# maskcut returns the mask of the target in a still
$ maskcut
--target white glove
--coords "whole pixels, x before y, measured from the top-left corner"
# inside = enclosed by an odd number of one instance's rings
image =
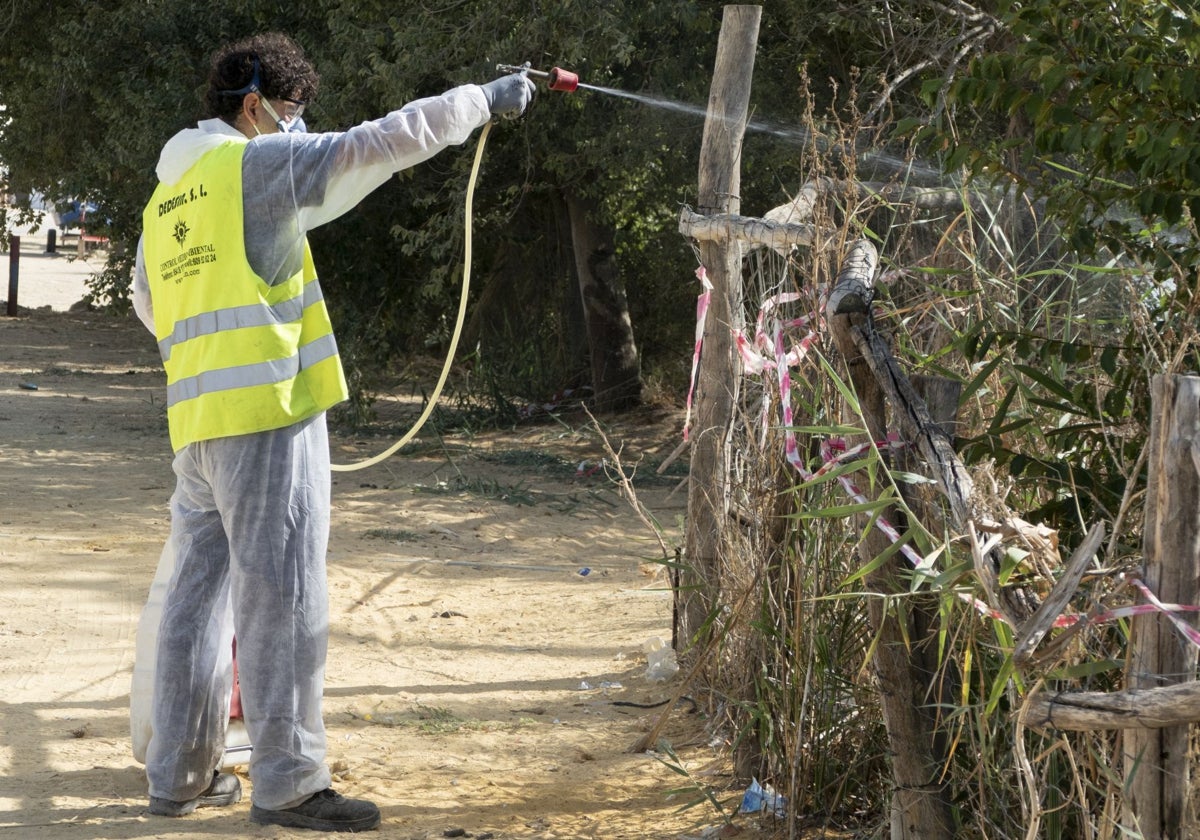
[[[493,116],[516,117],[523,113],[532,100],[536,88],[533,82],[522,73],[512,73],[482,85],[481,88],[487,100],[490,111]]]

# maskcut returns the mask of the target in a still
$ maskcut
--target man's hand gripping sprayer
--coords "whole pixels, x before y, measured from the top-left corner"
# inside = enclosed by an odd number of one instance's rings
[[[485,124],[478,143],[466,193],[465,205],[464,256],[463,281],[457,320],[440,377],[431,394],[422,413],[409,431],[384,451],[372,457],[350,464],[330,464],[333,472],[345,472],[356,471],[376,464],[391,456],[414,437],[432,413],[446,381],[453,362],[465,317],[468,298],[472,252],[472,225],[474,192],[486,139],[492,125],[490,121]],[[502,72],[517,73],[547,81],[550,90],[573,92],[579,85],[578,75],[557,67],[548,72],[531,69],[530,62],[520,66],[499,64],[496,69]]]

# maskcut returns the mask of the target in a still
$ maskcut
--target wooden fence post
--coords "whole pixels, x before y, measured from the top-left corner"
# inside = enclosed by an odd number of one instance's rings
[[[1163,603],[1196,604],[1200,587],[1200,377],[1158,375],[1153,377],[1145,523],[1143,543],[1144,560],[1143,581]],[[1190,836],[1196,822],[1190,806],[1189,726],[1184,725],[1152,729],[1126,729],[1123,739],[1126,788],[1124,820],[1127,828],[1147,837],[1177,840]],[[1183,639],[1163,614],[1134,618],[1127,688],[1142,689],[1193,681],[1197,664],[1197,647]],[[1194,614],[1178,614],[1179,619],[1195,624]]]
[[[17,316],[19,312],[18,300],[19,284],[19,261],[21,245],[21,238],[17,235],[10,235],[9,240],[9,280],[6,312],[7,316]]]
[[[929,694],[927,664],[910,653],[910,646],[921,642],[915,610],[897,609],[891,599],[909,591],[902,578],[899,554],[867,574],[867,586],[878,595],[869,601],[870,618],[877,635],[871,658],[879,685],[880,703],[892,755],[892,770],[895,787],[890,804],[890,835],[893,840],[949,840],[955,835],[954,821],[944,789],[931,706],[936,702]],[[840,353],[845,357],[867,432],[875,441],[887,437],[887,398],[858,337],[873,332],[870,323],[870,294],[877,262],[876,250],[867,239],[854,242],[843,262],[825,313]],[[866,528],[859,549],[863,564],[871,563],[890,548],[890,540],[875,528]],[[890,504],[876,514],[896,523],[899,510]]]
[[[684,565],[680,577],[677,638],[685,645],[696,641],[708,618],[717,587],[728,509],[728,447],[740,374],[731,331],[742,319],[741,248],[731,236],[700,241],[701,260],[714,287],[705,327],[695,401],[696,409],[691,433],[691,455]],[[736,214],[740,208],[740,157],[749,106],[749,100],[761,6],[733,5],[725,7],[711,86],[700,157],[698,198],[701,212]]]

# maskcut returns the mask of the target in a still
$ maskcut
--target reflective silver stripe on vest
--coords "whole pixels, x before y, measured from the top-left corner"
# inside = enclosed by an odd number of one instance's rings
[[[271,306],[252,304],[201,313],[176,323],[171,335],[159,341],[158,346],[163,362],[169,361],[173,346],[203,336],[226,330],[267,326],[297,321],[301,318],[306,307],[324,299],[318,282],[312,281],[305,284],[301,295]]]
[[[283,382],[296,377],[301,371],[337,354],[336,340],[332,334],[327,334],[301,347],[296,355],[288,358],[209,371],[183,379],[169,386],[167,392],[168,408],[186,400],[220,391]]]

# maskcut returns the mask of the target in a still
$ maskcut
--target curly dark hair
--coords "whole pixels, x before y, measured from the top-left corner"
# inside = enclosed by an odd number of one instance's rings
[[[319,76],[302,49],[292,38],[280,33],[264,33],[240,40],[217,51],[212,58],[205,104],[208,115],[232,124],[240,111],[244,94],[248,92],[257,70],[257,85],[263,96],[269,99],[284,98],[308,102],[315,98],[319,83]]]

